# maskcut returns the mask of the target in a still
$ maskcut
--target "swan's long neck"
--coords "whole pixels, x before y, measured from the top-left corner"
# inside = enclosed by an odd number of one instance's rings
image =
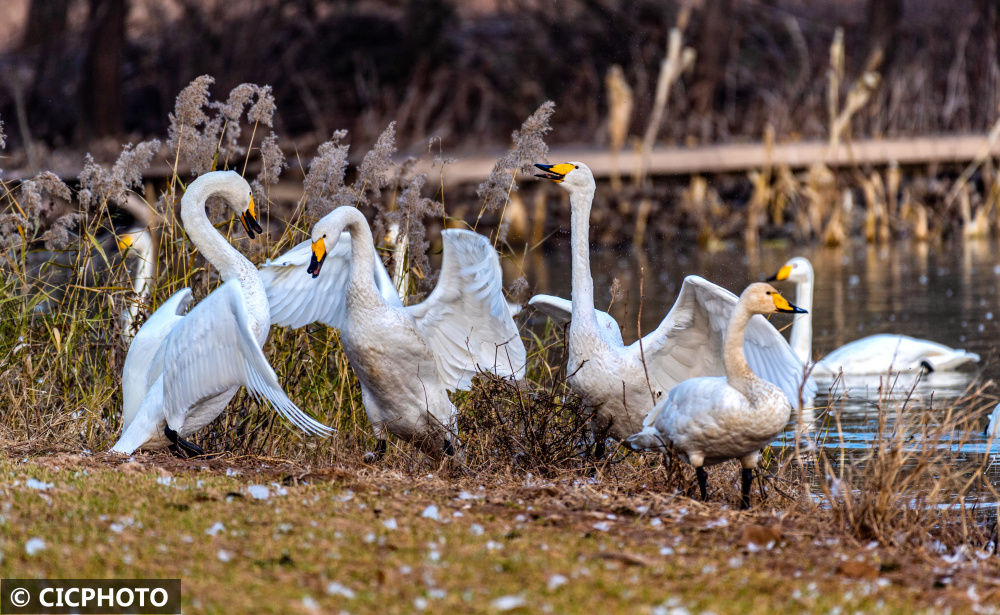
[[[572,261],[572,317],[570,329],[571,342],[574,337],[593,334],[599,338],[597,320],[594,304],[594,291],[590,265],[589,230],[589,219],[594,192],[592,188],[571,192],[571,239]]]
[[[806,281],[796,283],[796,306],[806,309],[808,313],[795,315],[790,336],[790,345],[794,353],[804,362],[811,362],[812,323],[813,277],[810,273]]]
[[[199,178],[190,184],[181,201],[181,217],[186,232],[199,251],[219,272],[224,282],[236,279],[240,280],[248,314],[253,321],[254,332],[260,341],[265,338],[270,324],[270,310],[265,291],[255,266],[227,241],[224,236],[213,227],[206,213],[206,202],[208,198],[223,191],[226,184],[233,180],[226,176],[219,177],[207,175]]]
[[[153,249],[153,239],[147,236],[140,239],[133,244],[136,249],[136,257],[138,265],[132,279],[135,296],[128,306],[123,316],[123,321],[124,338],[129,342],[132,338],[134,333],[132,329],[140,307],[147,301],[150,291],[150,287],[155,276],[156,268],[156,256]],[[143,232],[149,234],[148,230]]]
[[[345,221],[344,228],[350,235],[352,251],[350,267],[350,287],[353,300],[361,300],[366,303],[375,302],[382,303],[381,295],[376,286],[373,273],[375,265],[376,253],[370,228],[363,214],[359,210],[344,208]]]
[[[730,320],[724,342],[724,365],[728,383],[749,398],[753,396],[753,383],[759,379],[750,368],[747,362],[743,348],[746,327],[753,315],[742,303],[738,303]]]

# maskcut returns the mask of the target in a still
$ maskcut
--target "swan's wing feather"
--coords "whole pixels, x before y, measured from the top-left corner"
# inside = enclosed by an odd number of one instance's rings
[[[467,230],[447,229],[442,232],[444,248],[441,276],[434,290],[423,303],[406,307],[432,351],[442,380],[449,389],[469,388],[473,376],[482,369],[504,376],[523,377],[526,360],[526,352],[502,291],[502,276],[498,255],[486,237]]]
[[[532,297],[529,301],[529,305],[537,309],[546,315],[556,324],[564,327],[570,323],[572,314],[572,301],[549,295],[540,294]],[[599,330],[606,343],[616,347],[624,347],[621,330],[616,320],[606,312],[595,309]]]
[[[657,328],[642,339],[642,348],[650,378],[660,386],[668,389],[689,378],[707,376],[724,376],[723,351],[724,335],[738,298],[731,292],[698,276],[687,276],[684,281],[679,295],[671,310]],[[766,319],[759,315],[752,318],[746,330],[744,348],[750,368],[760,377],[780,387],[794,407],[798,407],[799,386],[804,376],[803,364],[796,358],[784,338]],[[815,385],[810,379],[804,389],[805,397],[809,398],[810,390],[815,391]],[[629,347],[635,352],[639,352],[639,342]]]
[[[297,245],[284,254],[260,265],[260,276],[265,288],[270,306],[272,325],[298,328],[317,321],[339,329],[346,323],[346,297],[349,280],[351,257],[350,233],[344,232],[338,241],[328,253],[318,276],[314,279],[307,271],[312,255],[311,242],[307,240]],[[375,272],[376,284],[388,304],[398,306],[402,304],[385,269],[380,260],[376,259]]]
[[[174,328],[165,340],[163,349],[164,415],[170,428],[179,429],[189,408],[201,401],[238,386],[244,386],[258,398],[263,397],[281,414],[296,426],[310,434],[327,435],[333,431],[302,412],[284,393],[252,331],[238,280],[231,280],[218,288],[197,305]]]
[[[183,288],[175,293],[156,310],[150,316],[140,328],[130,343],[122,371],[123,405],[123,424],[126,429],[136,415],[148,389],[159,375],[162,369],[162,361],[157,360],[160,355],[159,350],[163,341],[178,322],[183,318],[183,314],[193,299],[191,288]]]

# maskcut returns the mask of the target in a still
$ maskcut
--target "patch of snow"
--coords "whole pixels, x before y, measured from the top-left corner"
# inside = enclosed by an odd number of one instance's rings
[[[418,596],[414,600],[413,606],[415,610],[422,611],[426,609],[428,605],[428,602],[426,598]]]
[[[32,478],[28,478],[25,482],[25,486],[31,489],[42,491],[45,491],[53,487],[55,485],[52,483],[48,483]]]
[[[568,582],[568,579],[564,576],[560,574],[554,574],[550,576],[547,582],[547,587],[549,591],[553,591],[564,585]]]
[[[431,504],[426,507],[422,512],[421,517],[431,519],[436,521],[440,519],[438,506]]]
[[[356,595],[354,591],[338,582],[329,582],[326,588],[326,593],[329,595],[338,595],[348,599],[353,599]]]
[[[260,500],[267,500],[270,496],[270,492],[267,486],[261,485],[248,485],[246,488],[247,492],[253,499]]]
[[[523,595],[506,595],[495,599],[491,602],[491,606],[498,611],[507,611],[522,607],[526,605],[526,600]]]
[[[226,471],[225,475],[228,477],[235,477],[240,475],[241,473],[240,471],[232,468],[227,468]]]
[[[320,607],[316,600],[310,596],[307,595],[302,597],[302,606],[308,611],[316,613],[320,613]]]
[[[220,562],[229,562],[232,558],[232,554],[225,550],[219,549],[217,553],[217,556]]]
[[[222,523],[217,521],[211,526],[205,530],[206,535],[214,536],[225,529],[225,527]]]
[[[175,480],[173,476],[161,476],[156,478],[156,482],[161,485],[165,486],[169,486],[173,484]]]
[[[469,530],[471,534],[478,536],[484,535],[484,529],[482,525],[473,523],[470,527]]]
[[[388,530],[393,531],[398,529],[398,524],[395,518],[389,518],[382,521],[382,525]]]
[[[43,539],[36,537],[31,537],[25,544],[25,550],[28,556],[33,556],[40,552],[46,548],[46,544]]]
[[[611,530],[611,524],[606,521],[602,521],[594,524],[593,529],[604,532]]]

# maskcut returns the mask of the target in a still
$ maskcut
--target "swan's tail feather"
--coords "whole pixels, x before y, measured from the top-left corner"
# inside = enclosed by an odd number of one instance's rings
[[[953,370],[967,363],[975,363],[979,362],[980,358],[978,354],[969,352],[962,350],[957,350],[952,353],[930,356],[925,357],[923,361],[931,371],[946,371]]]

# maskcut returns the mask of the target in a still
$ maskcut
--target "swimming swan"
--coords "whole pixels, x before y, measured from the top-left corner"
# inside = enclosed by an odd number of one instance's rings
[[[444,248],[441,274],[436,287],[424,302],[404,308],[375,250],[369,224],[360,210],[347,206],[337,208],[316,223],[311,232],[311,241],[303,242],[284,255],[262,266],[261,272],[275,324],[297,327],[316,321],[339,328],[344,351],[361,384],[363,402],[378,442],[373,459],[383,456],[389,432],[414,443],[434,457],[455,452],[456,410],[448,396],[448,390],[467,389],[478,370],[489,370],[501,376],[523,377],[526,353],[504,297],[498,256],[486,237],[470,231],[446,228],[442,233]]]
[[[950,371],[966,364],[980,361],[977,354],[951,348],[942,344],[902,335],[888,334],[877,334],[853,341],[833,351],[815,363],[812,373],[817,376],[833,378],[842,372],[846,374],[869,375],[893,372]],[[796,257],[789,260],[769,281],[789,281],[796,284],[796,303],[807,310],[811,311],[814,279],[813,267],[806,258]],[[790,346],[802,361],[811,361],[812,330],[811,313],[794,319],[790,336]]]
[[[181,217],[188,236],[205,258],[218,269],[224,282],[184,316],[183,311],[192,301],[191,288],[183,288],[168,299],[141,327],[130,346],[122,375],[124,432],[112,450],[126,455],[141,447],[154,448],[169,446],[173,453],[184,456],[202,454],[201,448],[182,439],[217,418],[241,385],[246,387],[256,396],[266,398],[277,411],[309,434],[328,435],[332,430],[307,416],[286,396],[261,349],[271,326],[267,299],[256,268],[214,229],[205,212],[205,201],[211,196],[221,196],[237,213],[250,238],[260,231],[249,185],[237,172],[217,171],[204,174],[191,182],[181,200]]]
[[[545,172],[537,176],[554,181],[571,194],[572,301],[544,295],[537,295],[528,302],[558,323],[569,323],[568,384],[582,399],[586,412],[593,413],[592,428],[597,440],[595,456],[602,456],[604,434],[621,441],[640,429],[644,418],[657,401],[678,383],[696,376],[720,376],[724,374],[723,336],[737,302],[736,295],[700,277],[690,275],[685,279],[676,302],[658,327],[635,343],[625,347],[618,324],[609,314],[594,309],[593,283],[589,259],[589,218],[595,187],[593,175],[585,163],[572,162],[554,165],[534,165]],[[799,407],[799,391],[805,370],[779,332],[761,316],[750,319],[745,348],[752,366],[765,379],[779,386],[793,406]],[[803,399],[809,399],[815,395],[815,386],[810,379],[803,388]]]
[[[695,468],[702,500],[707,499],[707,473],[704,467],[735,458],[740,460],[742,467],[742,508],[748,508],[753,470],[759,461],[760,452],[786,425],[790,417],[791,407],[783,391],[775,385],[760,378],[748,365],[743,346],[744,335],[753,315],[779,312],[803,313],[802,309],[789,303],[770,285],[763,283],[750,284],[742,294],[732,314],[725,336],[724,351],[725,377],[707,377],[691,378],[677,385],[646,417],[642,431],[628,438],[627,443],[635,450],[661,449],[668,445],[683,454]]]

